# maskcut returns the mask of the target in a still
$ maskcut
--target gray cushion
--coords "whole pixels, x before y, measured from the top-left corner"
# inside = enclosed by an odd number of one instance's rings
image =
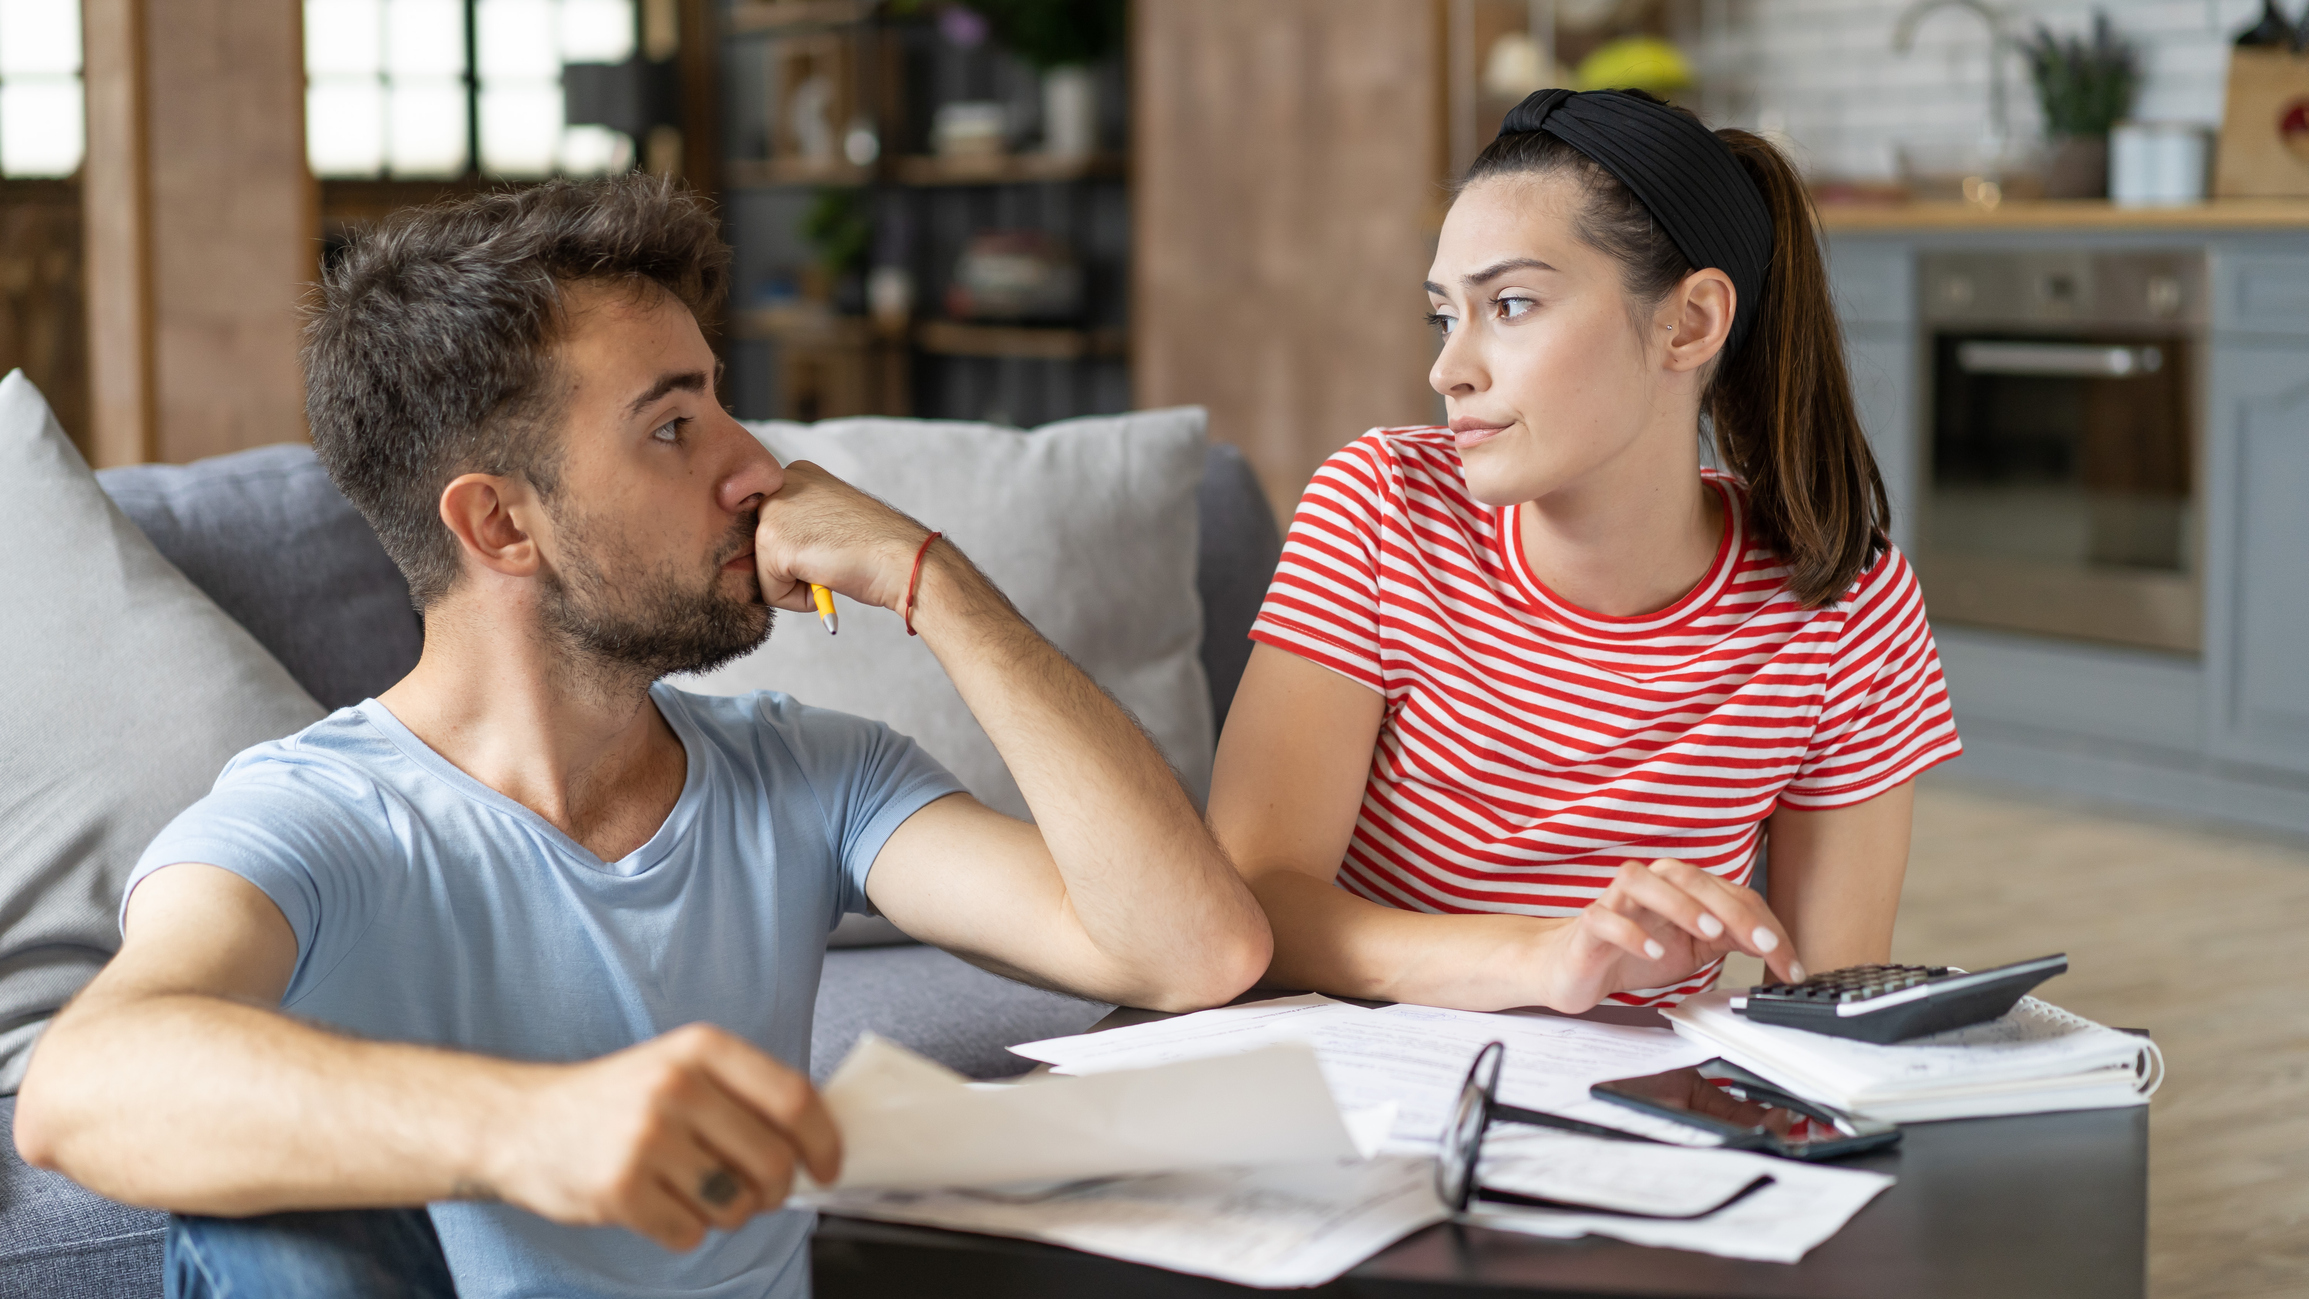
[[[866,1029],[974,1078],[1007,1078],[1031,1070],[1035,1062],[1007,1053],[1006,1046],[1085,1031],[1113,1008],[1025,985],[987,972],[941,950],[922,945],[829,951],[816,1004],[810,1065],[813,1081],[822,1084]]]
[[[383,693],[416,665],[423,637],[405,582],[362,517],[336,489],[308,445],[265,446],[184,465],[144,465],[100,471],[96,479],[157,549],[263,645],[318,702],[332,710]]]
[[[5,1135],[12,1128],[16,1099],[0,1099],[0,1294],[51,1299],[159,1299],[163,1291],[162,1272],[166,1215],[157,1212],[128,1207],[95,1195],[62,1176],[25,1165]]]
[[[1204,627],[1201,656],[1208,681],[1215,727],[1221,729],[1253,646],[1248,636],[1278,563],[1282,542],[1270,505],[1247,459],[1234,446],[1212,442],[1206,451],[1203,474],[1198,490],[1199,538],[1197,585],[1203,609]]]
[[[0,1095],[16,1091],[34,1038],[50,1017],[118,949],[116,910],[129,869],[163,824],[209,789],[225,763],[245,747],[299,730],[323,715],[319,707],[253,638],[180,574],[109,501],[29,380],[19,370],[0,380],[0,592],[6,592],[7,621],[0,639],[0,1006]]]

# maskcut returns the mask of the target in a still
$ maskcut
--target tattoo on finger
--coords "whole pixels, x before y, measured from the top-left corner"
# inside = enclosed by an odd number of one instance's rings
[[[738,1181],[730,1171],[716,1166],[701,1178],[698,1188],[699,1198],[713,1208],[724,1208],[736,1199],[740,1189]]]

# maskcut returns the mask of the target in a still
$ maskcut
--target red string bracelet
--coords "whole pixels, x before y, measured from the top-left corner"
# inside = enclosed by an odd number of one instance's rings
[[[919,635],[911,624],[911,615],[919,580],[923,560],[930,546],[942,536],[941,532],[933,531],[925,539],[914,558],[906,590],[902,611],[906,632],[910,637]]]

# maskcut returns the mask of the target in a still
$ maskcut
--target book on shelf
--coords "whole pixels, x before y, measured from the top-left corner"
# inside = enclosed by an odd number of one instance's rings
[[[1730,1009],[1731,990],[1720,990],[1691,998],[1665,1015],[1677,1033],[1715,1049],[1726,1059],[1800,1095],[1885,1121],[1906,1122],[2144,1105],[2163,1079],[2161,1051],[2146,1037],[2103,1026],[2032,997],[2024,997],[2007,1015],[1986,1023],[1903,1042],[1881,1045],[1755,1022]]]

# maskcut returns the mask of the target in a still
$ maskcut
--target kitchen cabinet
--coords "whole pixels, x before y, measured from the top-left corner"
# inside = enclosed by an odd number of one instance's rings
[[[2226,517],[2209,509],[2208,559],[2231,576],[2208,606],[2219,634],[2209,635],[2215,746],[2223,755],[2309,773],[2309,336],[2292,341],[2215,342],[2211,402],[2216,496],[2231,503]]]
[[[1846,325],[1847,360],[1856,401],[1892,505],[1891,526],[1893,542],[1905,552],[1913,548],[1915,537],[1914,491],[1918,478],[1918,437],[1914,414],[1918,407],[1914,345],[1909,338],[1884,326]]]
[[[1934,620],[1951,697],[1967,750],[1957,769],[1979,778],[2296,833],[2309,833],[2309,205],[2242,214],[2213,205],[2199,214],[2156,211],[2134,221],[2102,208],[2065,223],[2028,211],[2002,222],[1975,215],[1907,224],[1881,210],[1843,221],[1828,213],[1830,272],[1856,395],[1892,499],[1895,542],[1914,554],[1919,513],[1931,487],[1932,345],[1918,308],[1917,259],[1951,251],[2202,251],[2211,283],[2210,321],[2198,340],[2194,374],[2204,624],[2201,653],[2171,653]]]

